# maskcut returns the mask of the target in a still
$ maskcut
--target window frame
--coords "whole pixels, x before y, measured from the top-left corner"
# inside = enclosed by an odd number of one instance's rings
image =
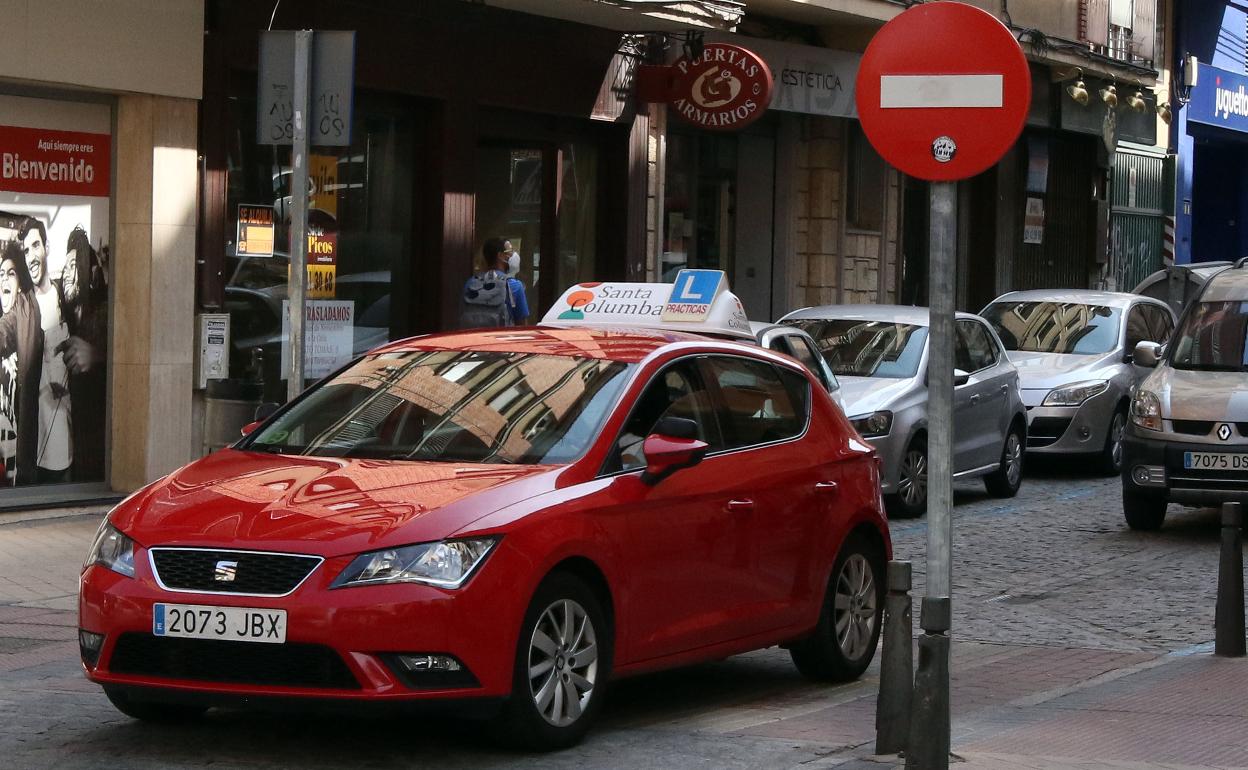
[[[966,346],[968,357],[972,354],[968,332],[963,332],[963,328],[974,328],[978,327],[980,332],[984,335],[992,352],[992,358],[986,365],[966,372],[971,375],[993,368],[1000,363],[1001,353],[997,348],[995,337],[983,322],[969,318],[961,318],[956,321],[959,336],[963,338]]]
[[[699,364],[703,370],[704,380],[712,394],[717,410],[727,410],[727,403],[716,378],[712,377],[708,367],[711,359],[735,359],[749,361],[772,369],[780,385],[787,393],[788,389],[778,371],[780,367],[773,361],[740,354],[715,353],[700,355]],[[802,378],[808,388],[804,401],[804,414],[800,415],[803,420],[801,430],[789,437],[728,448],[708,453],[708,457],[776,445],[802,439],[809,432],[811,421],[813,395],[810,391],[810,377],[804,373],[803,365],[800,369],[788,368]],[[721,424],[721,437],[724,435]]]

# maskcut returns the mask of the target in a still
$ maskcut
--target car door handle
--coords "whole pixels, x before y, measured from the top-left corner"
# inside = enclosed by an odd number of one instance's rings
[[[738,500],[730,500],[725,505],[725,510],[732,513],[747,513],[754,510],[754,501],[746,499],[740,499]]]
[[[977,404],[980,400],[981,397],[980,394],[972,394],[969,399],[970,404],[973,405]]]
[[[815,491],[821,493],[834,493],[838,488],[838,484],[834,481],[822,481],[815,484]]]
[[[1001,386],[1000,387],[1000,392],[1003,393],[1008,393],[1009,387],[1008,385],[1003,385]]]

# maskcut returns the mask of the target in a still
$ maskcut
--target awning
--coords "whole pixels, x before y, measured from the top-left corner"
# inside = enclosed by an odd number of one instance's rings
[[[732,31],[744,16],[745,3],[738,0],[483,0],[484,5],[585,24],[625,32],[677,31],[693,29]]]

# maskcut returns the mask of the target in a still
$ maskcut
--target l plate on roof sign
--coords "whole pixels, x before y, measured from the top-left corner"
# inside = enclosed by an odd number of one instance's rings
[[[668,301],[663,310],[661,320],[665,322],[696,322],[703,321],[709,316],[713,302],[720,293],[727,290],[724,271],[697,269],[682,269],[676,277]]]

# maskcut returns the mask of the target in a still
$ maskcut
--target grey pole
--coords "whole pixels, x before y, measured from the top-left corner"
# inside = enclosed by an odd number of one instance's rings
[[[928,524],[926,578],[926,594],[922,601],[921,626],[925,632],[920,638],[911,723],[911,736],[905,764],[909,770],[947,769],[951,735],[949,689],[951,606],[951,548],[954,334],[954,304],[956,237],[956,185],[952,182],[932,182],[930,192],[929,267],[928,452],[927,508]]]
[[[1222,533],[1215,612],[1215,655],[1237,657],[1246,655],[1244,592],[1244,580],[1242,528],[1243,523],[1241,503],[1224,503],[1221,512]]]
[[[876,712],[876,755],[895,754],[904,749],[909,739],[913,681],[913,641],[912,602],[909,592],[912,586],[911,562],[905,561],[889,561],[887,568],[887,584],[879,690]]]
[[[305,315],[307,230],[307,208],[311,66],[313,33],[310,29],[295,32],[295,62],[293,84],[293,122],[292,169],[290,193],[291,204],[289,299],[290,367],[287,373],[288,384],[287,397],[292,401],[303,389],[304,381]]]

